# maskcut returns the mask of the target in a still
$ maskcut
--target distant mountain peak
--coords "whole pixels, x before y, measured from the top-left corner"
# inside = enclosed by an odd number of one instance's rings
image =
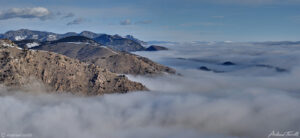
[[[86,34],[84,33],[94,34],[98,34],[91,31],[85,31],[87,30],[83,31],[79,34]]]
[[[147,45],[147,43],[134,37],[133,35],[126,35],[125,38],[129,39],[141,44],[142,45]]]
[[[98,34],[90,31],[83,31],[78,35],[83,36],[90,38],[95,38],[101,35],[102,34]]]
[[[139,43],[130,39],[121,37],[122,36],[116,35],[111,35],[103,34],[96,38],[94,38],[95,41],[102,44],[107,45],[107,46],[119,51],[141,51],[147,49],[144,47]]]

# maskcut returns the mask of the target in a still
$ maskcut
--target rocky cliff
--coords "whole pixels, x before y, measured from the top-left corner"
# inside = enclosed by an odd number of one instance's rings
[[[81,62],[77,60],[58,54],[50,52],[43,51],[25,50],[18,49],[15,44],[8,40],[0,40],[0,84],[13,88],[18,88],[24,85],[31,83],[31,81],[38,81],[43,83],[47,87],[49,92],[51,91],[62,92],[70,92],[77,95],[101,95],[107,93],[113,93],[117,92],[124,93],[131,91],[146,90],[146,89],[142,84],[128,80],[124,75],[118,75],[94,65]]]

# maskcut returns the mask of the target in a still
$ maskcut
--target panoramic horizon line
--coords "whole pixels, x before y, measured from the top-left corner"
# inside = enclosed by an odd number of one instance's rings
[[[186,41],[177,41],[161,40],[163,41],[157,40],[149,40],[144,42],[149,42],[153,41],[162,42],[181,43],[185,43],[202,42],[217,42],[234,43],[259,43],[276,42],[300,42],[300,40],[294,40],[296,41],[290,40],[277,40],[279,41],[274,40],[256,41],[240,41],[224,40],[226,41],[219,40],[215,40],[211,41],[203,40],[204,41],[200,40]],[[103,33],[95,32],[90,30],[74,31],[67,31],[63,33],[58,33],[53,31],[39,30],[35,29],[19,28],[21,29],[9,30],[5,31],[1,33],[0,34],[4,34],[8,32],[15,31],[26,30],[31,31],[44,32],[58,34],[60,35],[70,33],[74,33],[79,34],[83,32],[89,32],[93,33],[98,34],[114,35],[118,35],[122,37],[128,36],[132,36],[136,38],[138,38],[137,37],[131,34],[124,35],[116,34]]]

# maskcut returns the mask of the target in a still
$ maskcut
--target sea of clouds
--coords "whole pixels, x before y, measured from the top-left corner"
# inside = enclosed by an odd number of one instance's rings
[[[240,137],[251,138],[267,137],[273,131],[300,131],[300,84],[300,49],[299,45],[273,45],[249,43],[185,43],[168,46],[169,51],[149,52],[136,52],[136,54],[148,57],[157,62],[174,68],[182,75],[167,75],[154,77],[128,76],[131,80],[142,82],[152,91],[144,92],[136,92],[125,94],[114,94],[95,97],[77,97],[69,95],[59,95],[41,94],[42,89],[32,89],[28,92],[18,91],[9,91],[4,87],[0,87],[0,133],[5,134],[32,134],[32,137],[55,138],[63,137],[70,138],[97,138],[101,137],[110,138],[197,138],[236,138]],[[219,72],[199,70],[202,65]],[[236,64],[232,66],[225,66],[221,64],[227,60]],[[285,69],[280,72],[275,68]]]

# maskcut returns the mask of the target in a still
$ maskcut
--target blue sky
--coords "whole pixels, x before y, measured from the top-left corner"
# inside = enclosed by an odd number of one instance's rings
[[[147,0],[50,0],[0,0],[0,32],[4,33],[9,30],[14,30],[22,28],[47,31],[59,33],[71,32],[79,32],[86,30],[100,33],[117,34],[123,35],[130,34],[145,41],[156,40],[179,41],[263,41],[300,40],[300,0]]]

